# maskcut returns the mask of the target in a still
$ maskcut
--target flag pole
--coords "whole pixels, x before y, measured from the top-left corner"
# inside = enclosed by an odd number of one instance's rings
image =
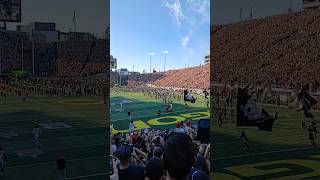
[[[2,49],[0,45],[0,76],[2,72]]]
[[[22,71],[24,71],[24,47],[23,40],[22,38],[21,45],[22,46],[21,51],[22,56],[21,59],[21,64],[22,68],[21,66]]]
[[[76,12],[74,11],[73,21],[74,25],[74,36],[76,40],[76,31],[77,33],[76,26]]]
[[[34,60],[35,62],[35,58],[34,55],[35,57],[34,46],[34,39],[33,28],[32,31],[32,73],[34,77],[35,73],[35,63]]]

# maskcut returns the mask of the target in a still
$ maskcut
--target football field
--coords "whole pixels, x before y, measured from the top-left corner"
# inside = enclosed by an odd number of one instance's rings
[[[136,130],[141,130],[147,128],[153,128],[157,130],[161,130],[172,129],[176,127],[176,123],[180,121],[191,120],[194,125],[197,125],[197,121],[199,118],[208,117],[209,115],[209,111],[204,102],[204,98],[199,96],[196,103],[192,104],[188,103],[187,107],[183,101],[173,101],[173,112],[164,112],[164,104],[161,100],[153,98],[148,96],[144,96],[143,93],[135,92],[131,92],[117,91],[113,90],[111,93],[110,105],[111,109],[111,122],[113,125],[113,133],[122,132],[128,132],[128,127],[129,123],[128,112],[131,112],[132,119],[134,122]],[[120,107],[120,101],[123,105],[123,111],[119,111]],[[160,118],[157,113],[160,109],[161,113]]]
[[[313,147],[309,141],[307,130],[303,130],[301,125],[300,116],[295,109],[290,109],[287,107],[279,107],[279,124],[275,123],[272,132],[266,132],[258,130],[254,128],[250,129],[245,129],[248,138],[253,151],[248,154],[242,147],[239,140],[240,132],[236,127],[236,123],[224,123],[222,128],[218,127],[215,121],[212,125],[214,143],[213,144],[213,151],[211,155],[213,159],[214,173],[210,175],[214,179],[228,179],[232,180],[241,179],[277,179],[281,180],[304,179],[320,179],[320,140],[316,139],[317,146]],[[276,111],[276,107],[269,105],[264,105],[264,107],[271,115]],[[318,122],[317,125],[319,130],[320,113],[314,111],[315,118]]]
[[[94,97],[47,97],[30,95],[26,102],[23,102],[21,97],[11,94],[5,99],[0,99],[0,147],[4,148],[8,155],[8,163],[4,173],[0,173],[0,180],[20,180],[24,179],[41,180],[53,180],[57,178],[56,164],[55,162],[58,154],[64,154],[66,161],[68,179],[91,180],[96,180],[107,179],[107,151],[108,147],[106,109],[104,109],[102,98]],[[35,145],[33,140],[32,129],[37,125],[41,126],[42,132],[39,145]]]

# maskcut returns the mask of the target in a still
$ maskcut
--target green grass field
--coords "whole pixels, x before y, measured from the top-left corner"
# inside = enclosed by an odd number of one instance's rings
[[[214,121],[212,125],[214,143],[213,144],[213,154],[211,154],[213,160],[214,172],[210,177],[214,179],[255,179],[259,180],[264,179],[286,179],[290,180],[295,179],[320,179],[320,140],[316,138],[317,146],[313,147],[310,143],[306,131],[303,132],[300,121],[300,117],[294,109],[290,109],[286,107],[279,107],[279,125],[275,125],[272,132],[266,132],[260,131],[254,128],[245,130],[253,149],[253,153],[247,153],[242,147],[239,140],[240,134],[236,127],[236,123],[225,123],[220,129]],[[276,107],[265,105],[264,107],[268,112],[272,113],[276,111]],[[315,112],[315,119],[318,120],[318,130],[319,124],[320,112]]]
[[[21,180],[25,179],[40,180],[54,180],[57,176],[55,161],[58,153],[63,153],[67,162],[67,175],[69,179],[88,180],[86,179],[95,180],[107,179],[107,154],[108,140],[107,136],[108,132],[107,127],[106,111],[101,98],[87,97],[48,97],[31,95],[24,103],[21,98],[11,94],[7,99],[0,99],[0,146],[7,150],[8,156],[8,164],[5,173],[0,173],[0,180]],[[50,129],[42,128],[43,132],[40,137],[40,145],[34,145],[32,131],[34,126],[40,124],[48,124],[53,128],[52,123],[63,123],[70,126],[65,128],[61,126],[56,129]]]
[[[192,120],[193,124],[197,124],[197,119],[203,117],[208,117],[209,113],[208,108],[206,108],[203,97],[198,97],[197,103],[193,104],[188,103],[188,106],[186,107],[184,102],[178,101],[173,101],[173,112],[165,113],[164,110],[164,103],[157,99],[145,96],[141,93],[129,92],[120,92],[112,91],[111,96],[110,103],[111,111],[111,122],[114,128],[113,132],[124,132],[128,131],[128,127],[129,121],[127,112],[130,111],[137,130],[147,128],[153,128],[159,130],[164,130],[168,128],[175,128],[176,122],[181,121],[188,119]],[[120,102],[128,102],[123,104],[123,110],[121,113],[115,110],[120,108]],[[162,111],[161,112],[161,116],[159,118],[157,114],[158,110]]]

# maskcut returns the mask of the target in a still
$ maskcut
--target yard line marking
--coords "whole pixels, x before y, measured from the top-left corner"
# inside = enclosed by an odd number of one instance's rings
[[[230,159],[237,158],[246,157],[259,155],[270,154],[285,152],[295,151],[300,150],[311,149],[315,148],[313,149],[320,148],[318,147],[309,146],[307,147],[295,148],[289,149],[269,151],[257,153],[249,154],[242,155],[230,156],[219,158],[213,158],[213,160],[221,160]]]
[[[75,128],[59,129],[47,129],[43,132],[48,132],[63,131],[68,131],[77,130],[92,129],[98,129],[107,128],[107,126],[99,126],[95,127],[81,128]],[[32,133],[31,130],[30,131],[20,132],[17,133],[21,134],[28,134]],[[23,126],[9,126],[12,127],[25,127]],[[33,128],[33,125],[24,125],[27,126],[32,126]],[[3,129],[6,129],[6,127],[3,127]],[[1,127],[0,129],[1,131]]]
[[[260,138],[254,140],[258,140],[271,139],[280,139],[288,137],[297,137],[306,136],[304,135],[287,135],[289,136],[274,137]],[[213,145],[221,145],[228,144],[239,143],[240,139],[237,140],[239,141],[233,141],[218,143],[213,143]],[[255,144],[257,143],[252,143]]]
[[[107,132],[105,133],[92,134],[86,135],[71,136],[65,137],[66,136],[61,137],[49,138],[44,138],[40,141],[42,142],[55,139],[62,139],[60,138],[67,139],[79,137],[85,137],[96,136],[103,135],[107,135]],[[19,141],[5,142],[1,142],[0,144],[9,144],[13,143],[28,142],[34,142],[33,138],[32,140],[23,140]]]
[[[94,127],[84,128],[76,128],[60,129],[54,129],[56,130],[50,129],[52,130],[48,129],[47,128],[46,132],[49,131],[57,131],[72,130],[84,129],[97,128],[107,128],[107,126],[96,127],[92,126]],[[13,126],[3,127],[0,128],[1,131],[1,128],[5,129],[15,127],[16,130],[16,127],[25,127],[30,126],[34,127],[34,125],[32,124],[28,124],[30,125]],[[25,133],[30,133],[29,131],[27,132],[20,132],[20,134]],[[70,122],[70,125],[75,126],[76,124],[71,124]],[[41,123],[40,121],[39,123],[35,123],[37,124]],[[81,124],[80,121],[78,124]],[[62,122],[61,120],[60,122]]]
[[[52,164],[56,164],[56,162],[54,161],[50,161],[52,162],[38,163],[30,164],[22,165],[14,166],[10,166],[6,167],[7,169],[22,168],[36,166],[48,165]],[[67,160],[67,162],[79,161],[86,160],[98,159],[107,157],[109,157],[105,155],[103,156],[89,157],[85,158],[71,159]]]
[[[108,175],[108,173],[96,173],[98,174],[94,174],[86,175],[73,177],[67,178],[65,179],[69,180],[70,178],[70,180],[74,179],[78,179],[83,178],[92,177],[104,175]]]
[[[38,149],[44,152],[49,151],[50,151],[65,149],[78,148],[85,147],[100,146],[105,145],[110,145],[106,143],[101,143],[97,144],[84,145],[80,146],[72,146],[66,147],[56,148],[42,149]],[[8,155],[12,155],[16,154],[15,152],[16,150],[13,152],[8,153]]]

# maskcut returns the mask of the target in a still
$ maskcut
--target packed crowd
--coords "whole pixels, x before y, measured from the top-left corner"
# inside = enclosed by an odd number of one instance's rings
[[[320,12],[316,10],[303,11],[246,21],[239,22],[223,26],[215,27],[211,27],[211,43],[212,60],[213,81],[224,84],[239,83],[262,83],[269,80],[281,87],[288,88],[297,88],[307,83],[311,84],[313,89],[318,89],[320,84],[320,77],[318,73],[320,69],[320,63],[318,63],[319,51],[319,43],[320,23],[319,18]]]
[[[58,56],[56,64],[57,64],[57,76],[67,77],[70,76],[76,77],[81,75],[84,76],[90,76],[95,74],[100,73],[106,72],[107,68],[106,64],[108,55],[107,54],[107,43],[103,40],[99,40],[95,41],[80,41],[82,42],[74,41],[75,42],[70,41],[58,43],[57,52],[58,50]]]
[[[188,68],[177,70],[171,70],[164,73],[163,77],[157,80],[153,83],[155,86],[162,87],[170,87],[174,88],[175,87],[181,88],[196,89],[209,89],[210,87],[210,65],[208,64],[190,68]]]
[[[184,90],[186,89],[174,88],[162,88],[150,86],[125,86],[123,87],[118,87],[114,88],[114,90],[119,91],[119,90],[123,91],[132,92],[139,92],[146,96],[157,99],[161,100],[165,103],[168,103],[172,101],[184,101]],[[190,89],[187,91],[191,94],[196,95],[205,96],[203,91],[198,91],[194,89]],[[210,92],[210,89],[209,89],[205,91],[209,92],[208,91]]]
[[[53,77],[51,76],[68,77],[90,76],[107,71],[108,44],[105,40],[83,41],[66,41],[49,43],[39,42],[36,41],[33,43],[28,40],[26,34],[13,31],[0,31],[1,71],[10,71],[23,70],[27,71],[31,74],[33,69],[32,58],[32,47],[34,47],[35,73],[38,76]]]
[[[33,94],[51,96],[101,96],[101,97],[107,93],[106,81],[97,79],[61,78],[29,78],[31,79],[19,80],[9,80],[11,79],[1,80],[0,78],[0,93],[6,95],[11,92],[15,92],[19,95],[23,94],[27,96],[32,93]]]
[[[134,75],[129,75],[128,85],[130,86],[134,86],[146,84],[151,84],[158,87],[167,88],[178,88],[185,89],[183,88],[194,89],[209,89],[210,85],[209,86],[210,78],[210,67],[209,63],[204,65],[195,67],[176,70],[170,70],[163,73],[153,73]]]
[[[110,139],[111,144],[110,151],[112,161],[111,174],[110,179],[115,180],[117,179],[122,180],[132,179],[133,176],[137,180],[149,180],[180,179],[204,180],[209,179],[210,161],[209,163],[210,153],[210,144],[202,142],[196,140],[198,130],[186,122],[179,122],[176,129],[161,131],[156,131],[152,129],[144,129],[140,131],[131,131],[127,133],[123,133],[111,134]]]
[[[17,33],[13,31],[1,31],[0,29],[0,49],[1,69],[2,71],[6,70],[10,70],[21,69],[21,60],[20,60],[22,55],[21,50],[22,46],[22,42],[26,39],[26,35],[25,35],[21,33]]]
[[[139,74],[137,74],[129,75],[128,85],[130,86],[134,86],[147,84],[151,84],[159,79],[161,79],[163,77],[164,73],[160,73],[158,72],[156,73]]]

